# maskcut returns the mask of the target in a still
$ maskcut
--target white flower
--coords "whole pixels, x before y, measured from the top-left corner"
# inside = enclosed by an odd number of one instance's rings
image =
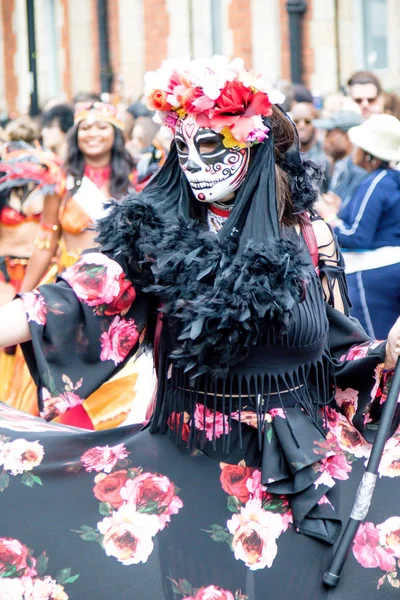
[[[22,437],[11,442],[6,443],[0,447],[0,465],[2,465],[5,470],[10,471],[12,475],[18,475],[31,470],[42,462],[44,455],[44,450],[42,445],[37,441],[33,442],[29,442]]]
[[[24,600],[24,587],[20,580],[16,578],[0,578],[0,596],[1,600]]]

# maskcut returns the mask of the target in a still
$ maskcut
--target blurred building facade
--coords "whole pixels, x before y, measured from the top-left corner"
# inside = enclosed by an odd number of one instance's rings
[[[33,0],[35,12],[37,87],[40,107],[53,98],[71,99],[77,92],[104,92],[104,29],[99,28],[99,5],[107,6],[107,22],[106,43],[109,59],[107,70],[112,90],[131,100],[141,95],[144,71],[157,68],[165,58],[191,54],[194,58],[219,53],[243,58],[247,66],[263,73],[273,82],[279,79],[290,80],[290,54],[287,0],[104,0]],[[397,47],[400,34],[400,0],[304,0],[306,10],[302,19],[303,82],[323,95],[337,91],[353,71],[366,68],[374,70],[381,77],[385,87],[392,90],[400,89],[400,54]],[[29,106],[32,81],[29,71],[26,0],[0,0],[0,111],[26,112]]]

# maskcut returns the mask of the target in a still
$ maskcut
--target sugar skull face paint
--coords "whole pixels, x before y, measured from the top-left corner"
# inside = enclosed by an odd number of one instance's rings
[[[249,148],[226,148],[223,143],[223,136],[213,130],[199,127],[193,117],[189,117],[177,123],[175,138],[180,165],[196,198],[203,202],[214,202],[229,198],[233,192],[239,188],[248,170],[250,150]]]

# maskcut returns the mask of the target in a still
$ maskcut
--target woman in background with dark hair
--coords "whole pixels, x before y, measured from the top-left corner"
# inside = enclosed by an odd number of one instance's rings
[[[112,197],[118,199],[128,192],[133,164],[131,157],[125,149],[122,131],[123,125],[119,120],[115,109],[112,105],[96,102],[78,104],[75,111],[74,126],[69,132],[67,156],[57,194],[46,197],[44,207],[40,233],[35,244],[35,249],[22,286],[22,291],[28,291],[36,287],[46,272],[59,247],[61,251],[59,266],[59,272],[76,261],[81,251],[94,245],[94,235],[91,230],[94,220],[101,216],[104,202]]]
[[[55,276],[76,262],[82,251],[95,246],[93,224],[96,219],[103,215],[103,203],[111,198],[119,199],[129,191],[133,161],[124,146],[123,125],[114,106],[98,102],[76,104],[73,128],[69,131],[67,156],[56,194],[45,197],[39,233],[35,241],[35,247],[20,289],[24,293],[35,288],[46,274],[46,281],[54,280]],[[99,390],[92,398],[88,398],[85,408],[90,414],[88,418],[70,414],[70,424],[92,428],[114,427],[125,420],[132,404],[132,391],[138,376],[136,369],[125,373],[115,382],[107,384],[107,406],[102,404],[103,390]],[[26,412],[37,414],[37,396],[36,387],[30,376],[21,353],[18,349],[12,385],[5,402]],[[49,270],[58,251],[57,266]]]

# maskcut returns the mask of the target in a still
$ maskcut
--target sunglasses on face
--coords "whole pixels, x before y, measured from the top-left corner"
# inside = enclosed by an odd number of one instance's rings
[[[377,96],[373,97],[375,98],[354,98],[353,101],[359,105],[361,105],[365,100],[368,104],[372,104],[377,100]]]
[[[295,124],[296,125],[303,123],[306,125],[308,125],[312,124],[312,119],[308,118],[296,118],[298,119],[294,119],[293,121]]]

